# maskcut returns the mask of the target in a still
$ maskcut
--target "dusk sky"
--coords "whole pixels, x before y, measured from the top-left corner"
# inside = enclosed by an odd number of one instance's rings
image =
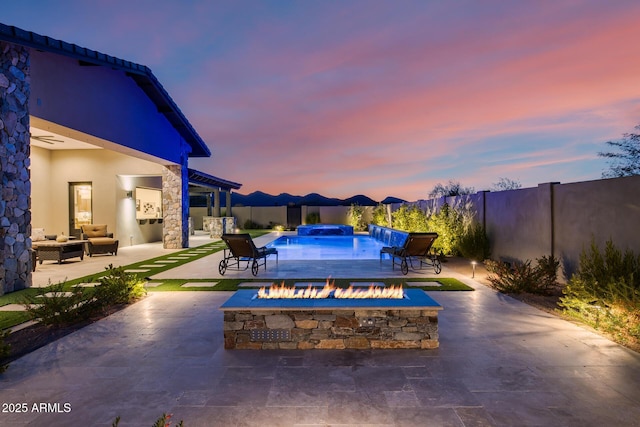
[[[566,1],[457,1],[361,0],[327,1],[107,0],[23,0],[2,3],[0,22],[148,66],[213,152],[212,158],[190,160],[190,167],[242,184],[241,194],[259,190],[273,194],[285,192],[301,196],[314,191],[333,198],[365,194],[379,201],[389,195],[411,200],[426,198],[435,184],[455,180],[478,190],[488,189],[501,177],[519,181],[525,188],[552,181],[564,183],[598,179],[608,164],[596,154],[608,148],[604,142],[633,131],[640,120],[640,2],[636,0]]]

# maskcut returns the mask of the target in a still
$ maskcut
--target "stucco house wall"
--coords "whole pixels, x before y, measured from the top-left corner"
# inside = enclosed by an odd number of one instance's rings
[[[188,247],[188,226],[189,156],[210,157],[210,150],[148,68],[140,65],[68,43],[0,23],[0,124],[3,196],[0,202],[0,294],[31,286],[31,230],[34,225],[56,234],[69,230],[69,182],[93,182],[93,223],[105,222],[124,246],[138,240],[161,239],[165,248]],[[162,227],[137,228],[128,215],[132,209],[135,216],[135,200],[125,195],[148,176],[155,177],[154,185],[162,189],[162,217],[155,220]],[[57,151],[37,150],[31,143],[32,131],[41,131],[103,148],[99,150]],[[239,188],[238,184],[194,171],[194,176],[208,186]],[[115,218],[122,214],[124,220]]]
[[[166,164],[183,164],[188,147],[176,130],[158,110],[157,106],[152,102],[136,83],[121,70],[114,70],[99,66],[81,66],[76,59],[31,49],[31,80],[30,115],[61,126],[79,131],[97,137],[88,142],[137,157],[155,156],[154,160]],[[64,134],[64,129],[57,129],[58,133]]]
[[[125,193],[139,186],[162,189],[161,179],[163,166],[155,163],[107,150],[64,150],[52,151],[37,147],[32,147],[31,181],[33,190],[32,199],[32,227],[37,228],[44,228],[47,234],[69,233],[68,187],[70,182],[92,182],[93,223],[107,224],[109,230],[120,240],[120,246],[125,246],[162,240],[162,225],[140,224],[135,220],[135,199],[128,200]]]

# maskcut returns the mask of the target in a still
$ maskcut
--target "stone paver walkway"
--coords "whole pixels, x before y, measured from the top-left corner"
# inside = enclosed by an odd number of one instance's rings
[[[27,413],[0,413],[0,426],[110,426],[117,415],[122,416],[121,426],[150,426],[163,412],[174,413],[173,425],[182,418],[187,426],[596,426],[637,426],[640,419],[640,356],[591,332],[476,284],[476,292],[429,292],[445,308],[440,314],[440,349],[434,350],[338,351],[240,351],[223,349],[222,314],[217,308],[232,294],[227,292],[154,292],[142,301],[16,361],[0,379],[0,402],[27,404]],[[50,403],[62,413],[40,413],[32,410],[34,403]]]
[[[0,379],[0,426],[111,426],[117,415],[123,417],[120,426],[151,426],[162,413],[173,413],[172,426],[182,419],[186,426],[595,426],[640,426],[640,355],[589,331],[500,294],[465,276],[448,269],[445,264],[441,277],[455,277],[478,289],[474,292],[428,292],[445,308],[440,314],[440,348],[435,350],[400,350],[366,351],[347,350],[275,351],[224,350],[221,304],[230,296],[230,292],[154,292],[140,302],[13,362]],[[395,277],[389,268],[376,261],[365,263],[279,263],[258,276],[267,280],[282,277],[315,277],[333,268],[348,277]],[[163,273],[162,277],[217,278],[217,260],[222,254],[216,254]],[[62,274],[81,277],[90,266],[79,263],[42,268],[38,275]],[[144,259],[138,247],[117,256],[119,262]],[[112,258],[92,261],[98,266]],[[154,247],[154,255],[167,252]]]

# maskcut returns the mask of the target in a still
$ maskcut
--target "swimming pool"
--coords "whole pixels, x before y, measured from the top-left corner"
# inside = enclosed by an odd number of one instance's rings
[[[345,260],[380,259],[380,249],[385,245],[381,242],[367,235],[353,235],[351,236],[282,236],[265,246],[277,248],[279,260]]]

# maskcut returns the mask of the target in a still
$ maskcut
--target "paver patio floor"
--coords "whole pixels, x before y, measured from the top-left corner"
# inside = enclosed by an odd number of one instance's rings
[[[153,293],[138,303],[13,362],[8,371],[0,377],[0,401],[7,403],[28,403],[28,413],[0,413],[0,425],[71,426],[110,426],[117,415],[122,416],[121,426],[149,426],[164,412],[174,414],[174,425],[182,418],[187,426],[296,426],[321,425],[344,426],[551,426],[637,426],[640,419],[640,355],[584,329],[478,285],[476,292],[435,292],[429,293],[446,308],[440,313],[440,348],[435,350],[335,351],[244,351],[223,349],[222,314],[217,308],[232,294],[227,292],[179,292]],[[30,406],[38,402],[68,404],[72,410],[66,413],[37,413]]]

